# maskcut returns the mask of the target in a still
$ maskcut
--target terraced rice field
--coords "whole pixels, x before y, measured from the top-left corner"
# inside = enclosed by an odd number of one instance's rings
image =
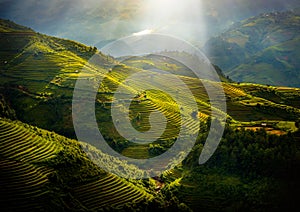
[[[25,162],[39,162],[45,159],[48,159],[55,156],[56,153],[62,148],[60,145],[50,142],[35,134],[31,132],[32,131],[16,124],[7,122],[1,120],[0,125],[0,133],[1,147],[0,152],[1,156],[7,158],[11,160],[15,160]]]
[[[0,168],[1,172],[0,179],[0,196],[1,194],[0,204],[2,208],[13,211],[18,210],[24,211],[33,210],[45,210],[49,205],[53,205],[52,195],[59,197],[58,194],[52,193],[51,188],[52,182],[49,177],[55,173],[54,169],[49,167],[46,161],[53,159],[62,151],[64,151],[66,145],[70,146],[74,145],[74,141],[69,142],[66,138],[63,143],[58,139],[45,139],[45,135],[50,134],[50,132],[45,131],[26,125],[24,125],[19,122],[13,122],[8,120],[0,119]],[[153,195],[127,181],[110,174],[105,173],[94,179],[74,185],[69,192],[73,194],[76,199],[70,200],[76,202],[79,207],[98,210],[106,206],[121,208],[126,204],[137,203],[154,198]],[[59,192],[68,192],[64,190]]]
[[[19,211],[43,210],[43,205],[47,205],[49,200],[48,196],[49,192],[46,187],[48,181],[47,174],[50,172],[46,169],[38,168],[32,165],[11,160],[1,159],[0,162],[0,168],[1,172],[0,179],[0,192],[1,198],[0,203],[2,210]]]
[[[141,88],[150,86],[154,87],[153,90],[146,90],[145,95],[142,95],[133,100],[129,98],[121,99],[120,102],[120,106],[124,102],[131,102],[130,109],[130,118],[135,129],[142,132],[146,131],[151,132],[151,126],[149,122],[149,115],[155,111],[160,111],[167,118],[168,123],[163,134],[159,139],[164,140],[176,139],[178,135],[181,126],[185,125],[191,134],[197,133],[199,129],[199,122],[195,121],[191,121],[193,111],[190,106],[192,101],[197,101],[198,111],[196,117],[201,121],[205,121],[211,113],[211,107],[209,98],[207,93],[206,88],[201,80],[188,76],[177,75],[178,78],[189,88],[195,99],[195,100],[187,98],[185,90],[182,86],[173,86],[172,97],[160,90],[164,85],[176,85],[177,81],[163,73],[159,73],[153,77],[147,75],[147,71],[132,68],[125,65],[121,65],[116,68],[113,68],[110,73],[108,73],[102,85],[112,93],[106,95],[111,97],[103,98],[101,99],[112,99],[115,101],[119,101],[119,100],[114,99],[113,95],[120,86],[126,91],[138,94],[138,92]],[[219,92],[224,91],[225,95],[231,99],[248,97],[245,91],[234,84],[224,83],[218,83],[205,81],[206,85]],[[145,154],[145,147],[141,148],[137,146],[130,146],[122,152],[128,156],[131,156],[135,149],[135,147],[139,158],[144,158],[141,154]],[[238,119],[241,117],[234,115],[240,112],[240,103],[229,104],[228,113],[233,116]],[[145,77],[136,78],[134,82],[126,82],[127,77],[138,72],[142,77],[145,73]],[[164,128],[166,126],[159,120],[154,120],[152,124],[160,128]],[[214,92],[213,97],[216,102],[222,95],[222,93]],[[251,114],[253,110],[252,108],[244,106],[243,109]],[[185,100],[181,102],[176,102],[171,98],[175,96],[178,99]],[[139,120],[134,120],[137,115],[140,116]],[[189,119],[182,119],[181,114]],[[111,134],[116,134],[115,129]],[[133,128],[129,124],[128,128]],[[239,111],[235,110],[239,107]]]
[[[122,155],[126,156],[127,157],[140,159],[144,159],[149,158],[148,145],[133,145],[135,146],[130,146],[126,148],[126,149],[122,151]]]
[[[163,174],[165,177],[167,182],[170,183],[182,177],[182,170],[180,170],[176,168],[172,169],[164,172],[164,174]]]
[[[39,136],[31,132],[31,130],[17,124],[2,120],[0,120],[0,167],[1,171],[0,190],[2,201],[1,205],[8,206],[9,210],[22,210],[22,211],[42,208],[43,204],[47,205],[49,200],[48,196],[49,194],[49,190],[47,190],[48,180],[48,176],[53,170],[46,167],[38,166],[33,164],[55,156],[55,153],[61,149],[59,145],[45,140]]]
[[[107,175],[93,182],[80,186],[74,188],[73,191],[74,196],[83,204],[83,206],[87,207],[93,210],[96,210],[104,207],[109,206],[116,208],[121,208],[124,204],[129,203],[139,203],[146,200],[150,200],[154,197],[147,193],[140,188],[130,184],[122,180],[111,174],[107,174]]]

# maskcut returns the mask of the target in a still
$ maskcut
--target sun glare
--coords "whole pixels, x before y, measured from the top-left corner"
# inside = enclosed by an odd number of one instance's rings
[[[151,29],[147,29],[136,33],[133,33],[134,36],[140,36],[149,34],[153,33],[153,30]]]
[[[205,21],[203,20],[202,1],[203,0],[145,0],[140,11],[138,19],[140,23],[140,27],[146,29],[146,30],[133,34],[136,35],[148,34],[152,32],[152,31],[148,29],[154,29],[158,33],[169,34],[180,37],[184,39],[192,38],[192,40],[201,40],[205,37],[206,29]]]

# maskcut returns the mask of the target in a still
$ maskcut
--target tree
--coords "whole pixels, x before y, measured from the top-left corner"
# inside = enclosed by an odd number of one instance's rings
[[[192,118],[196,119],[198,115],[198,111],[193,111],[191,114]]]

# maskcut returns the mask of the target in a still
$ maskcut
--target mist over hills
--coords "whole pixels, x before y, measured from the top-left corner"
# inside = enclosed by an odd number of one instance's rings
[[[220,66],[226,74],[236,81],[260,83],[265,84],[300,87],[300,74],[299,70],[300,66],[299,60],[300,56],[300,18],[299,14],[291,11],[283,12],[265,13],[245,20],[237,23],[230,27],[227,31],[216,37],[211,38],[206,44],[204,48],[207,55],[212,62]]]
[[[241,0],[210,1],[190,0],[183,2],[176,2],[168,0],[161,1],[139,0],[120,1],[110,0],[41,1],[32,0],[22,1],[12,0],[14,1],[0,0],[0,17],[8,19],[32,28],[37,31],[47,34],[74,40],[100,48],[114,40],[145,30],[157,33],[170,34],[189,41],[198,46],[204,46],[205,52],[214,63],[224,70],[225,74],[237,81],[261,83],[275,85],[283,85],[299,87],[299,64],[297,58],[299,58],[299,43],[298,39],[299,31],[299,2],[295,0],[282,1],[278,0],[265,1],[257,0],[253,1]],[[276,12],[291,10],[284,15]]]
[[[13,0],[0,0],[0,17],[12,20],[23,25],[31,27],[37,31],[51,35],[62,37],[82,42],[88,45],[93,45],[104,40],[117,39],[145,29],[153,27],[160,33],[172,34],[196,42],[202,42],[206,40],[204,33],[210,36],[220,32],[225,29],[234,22],[265,12],[279,11],[293,9],[300,6],[298,0],[288,0],[284,1],[278,0],[263,1],[259,0],[252,1],[244,0],[208,1],[192,0],[184,1],[185,6],[180,1],[176,2],[172,1],[131,0],[127,1],[107,0],[83,0],[49,1],[27,0],[23,1]],[[179,14],[168,15],[174,9]],[[177,5],[183,9],[174,7]],[[198,12],[192,12],[197,8]],[[166,5],[161,3],[166,1]]]

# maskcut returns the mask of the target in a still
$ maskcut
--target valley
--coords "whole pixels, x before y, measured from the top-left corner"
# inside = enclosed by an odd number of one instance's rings
[[[171,58],[164,58],[153,54],[126,58],[115,58],[104,54],[95,47],[83,45],[77,42],[44,35],[9,21],[1,20],[0,25],[0,142],[1,196],[5,197],[0,202],[2,208],[9,210],[82,211],[110,211],[114,210],[159,211],[193,211],[272,210],[291,209],[297,204],[296,197],[300,187],[298,178],[299,156],[300,88],[288,87],[237,82],[235,77],[226,77],[218,66],[214,66],[223,82],[205,81],[209,86],[223,89],[226,99],[227,111],[217,111],[226,114],[225,130],[219,146],[212,158],[205,164],[199,166],[198,161],[210,128],[211,104],[202,79],[198,79],[187,67]],[[96,74],[101,76],[105,79],[98,85],[95,103],[95,115],[99,129],[107,142],[115,151],[132,158],[151,158],[161,154],[173,146],[180,132],[180,126],[183,119],[192,120],[185,123],[188,133],[197,137],[196,143],[189,155],[173,169],[165,171],[161,176],[137,180],[121,178],[106,171],[94,164],[86,153],[86,149],[105,166],[114,169],[116,173],[125,172],[133,176],[144,176],[143,172],[134,166],[115,159],[83,141],[77,141],[72,118],[72,104],[73,92],[77,79],[83,78],[96,83]],[[162,135],[151,144],[141,145],[128,141],[119,134],[112,120],[114,94],[119,87],[137,94],[133,99],[121,99],[125,102],[131,100],[129,118],[132,126],[139,132],[151,132],[150,115],[153,111],[160,111],[166,118],[166,124],[159,119],[152,120],[158,128],[166,127]],[[130,85],[124,80],[135,73],[147,73],[152,69],[159,69],[175,75],[185,83],[190,90],[197,104],[198,111],[189,110],[191,101],[179,87],[171,87],[181,101],[176,103],[171,96],[161,91],[161,87],[171,81],[162,76],[155,83],[156,89],[148,90],[143,93],[138,92],[140,85],[151,84],[151,78],[140,78]],[[99,66],[89,65],[89,59],[96,54]],[[82,68],[87,69],[87,74],[81,75]],[[77,108],[83,114],[86,108]],[[172,52],[176,54],[185,54],[185,52]],[[17,198],[20,204],[14,204]]]

